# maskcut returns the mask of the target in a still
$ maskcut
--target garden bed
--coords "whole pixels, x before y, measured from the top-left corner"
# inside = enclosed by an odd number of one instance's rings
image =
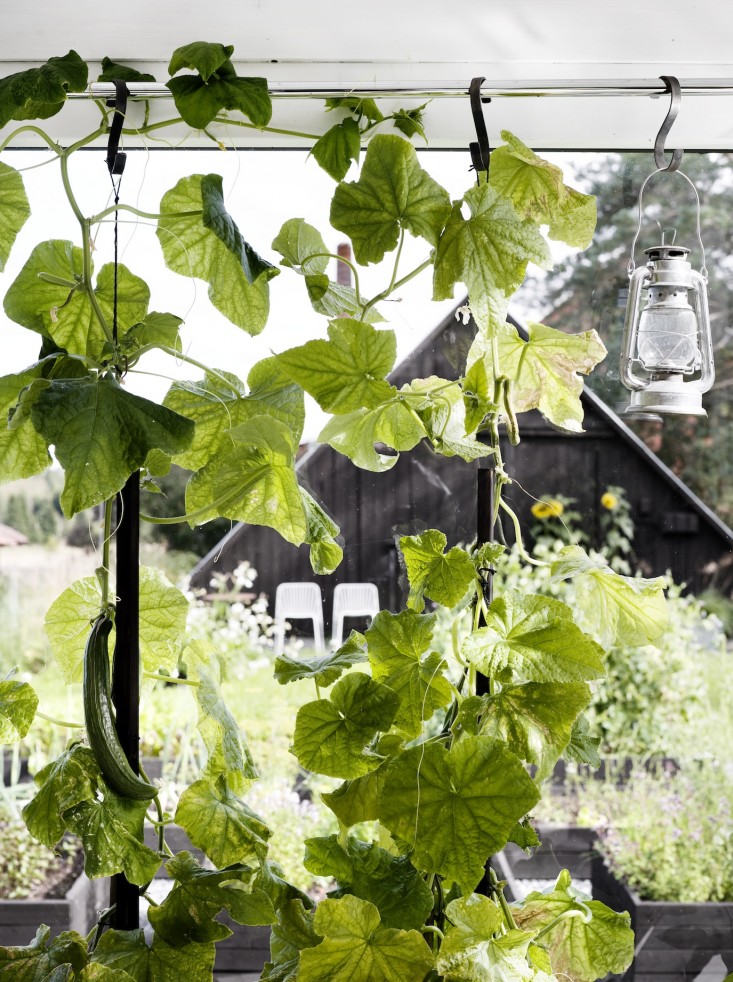
[[[573,826],[559,826],[538,824],[537,831],[541,844],[529,854],[513,843],[508,843],[503,851],[515,879],[532,879],[555,880],[562,869],[567,869],[574,879],[591,879],[591,863],[594,852],[595,833],[592,829]]]
[[[0,945],[5,946],[31,943],[39,924],[46,924],[50,929],[52,937],[63,931],[74,930],[85,936],[96,922],[100,911],[108,905],[109,883],[107,879],[90,880],[83,872],[75,877],[62,895],[57,897],[18,899],[0,899]]]
[[[595,855],[592,864],[593,898],[604,902],[615,910],[629,911],[636,938],[636,954],[633,964],[622,978],[630,982],[692,982],[715,956],[721,956],[727,966],[728,972],[733,971],[733,903],[686,903],[642,900],[636,893],[613,875],[600,855]]]

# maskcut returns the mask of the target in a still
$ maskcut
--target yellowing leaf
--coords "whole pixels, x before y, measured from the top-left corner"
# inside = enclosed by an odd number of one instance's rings
[[[582,374],[587,374],[606,356],[606,350],[595,330],[571,335],[542,324],[530,323],[528,327],[528,340],[524,341],[514,326],[508,325],[496,333],[501,373],[513,381],[512,403],[515,413],[538,409],[555,426],[571,432],[582,432],[583,410],[580,396],[583,390]],[[469,359],[469,369],[475,373],[479,362],[483,364],[486,378],[493,379],[493,363],[489,341],[479,337],[472,347]]]
[[[0,162],[0,272],[3,271],[15,240],[30,214],[30,208],[25,191],[21,174],[6,164]]]
[[[470,210],[470,216],[465,218],[461,210],[462,202],[456,202],[439,242],[434,265],[434,300],[453,298],[455,284],[462,281],[468,288],[470,305],[475,317],[479,310],[488,310],[495,302],[490,299],[497,294],[509,296],[522,284],[529,261],[543,268],[551,268],[552,264],[548,247],[535,223],[519,215],[510,201],[488,185],[484,184],[468,191],[463,199]]]
[[[338,900],[327,899],[318,904],[313,923],[314,930],[324,938],[321,944],[301,950],[298,982],[375,982],[423,982],[434,961],[431,951],[424,939],[416,930],[406,931],[380,927],[380,913],[373,904],[348,895]]]
[[[490,184],[506,197],[510,198],[520,214],[542,224],[550,225],[550,237],[580,248],[586,248],[591,242],[596,222],[595,198],[578,192],[564,184],[561,169],[540,157],[507,130],[500,134],[507,143],[493,151],[491,157]]]
[[[576,593],[577,601],[592,630],[604,647],[614,644],[634,645],[657,644],[667,629],[668,613],[664,592],[665,582],[663,578],[649,579],[621,576],[600,561],[593,561],[580,546],[569,546],[564,549],[552,567],[553,579],[578,578],[580,588]]]

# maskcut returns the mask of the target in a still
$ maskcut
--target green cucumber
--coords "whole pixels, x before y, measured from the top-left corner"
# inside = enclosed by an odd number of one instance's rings
[[[85,649],[83,671],[83,703],[86,729],[90,747],[106,782],[118,795],[137,800],[149,800],[157,796],[158,790],[135,774],[127,759],[116,732],[111,703],[109,671],[108,639],[112,626],[112,620],[108,614],[100,614],[94,622]]]

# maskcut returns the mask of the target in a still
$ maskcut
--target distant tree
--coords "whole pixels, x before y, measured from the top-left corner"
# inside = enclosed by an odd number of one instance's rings
[[[58,520],[57,513],[51,500],[47,499],[41,499],[34,502],[33,509],[33,513],[40,535],[40,541],[45,542],[53,538],[57,535],[58,527]]]
[[[709,277],[709,296],[716,369],[716,385],[704,400],[709,417],[666,417],[664,424],[630,423],[667,464],[726,520],[733,520],[733,414],[730,403],[730,390],[733,385],[733,212],[733,153],[696,154],[686,153],[681,166],[699,192],[701,203],[701,228]],[[589,384],[613,409],[628,405],[628,394],[620,383],[618,367],[628,283],[626,267],[638,219],[637,200],[641,183],[655,169],[652,154],[610,154],[595,158],[576,171],[576,186],[598,198],[598,225],[593,244],[588,250],[563,262],[537,286],[538,297],[549,310],[545,322],[570,331],[597,329],[609,351],[608,357],[589,378]],[[644,217],[635,255],[637,265],[645,261],[643,250],[660,243],[662,228],[676,228],[676,244],[692,249],[690,261],[699,270],[701,259],[695,228],[696,209],[693,191],[680,175],[659,174],[649,182],[644,193]]]
[[[218,519],[192,529],[186,522],[167,525],[158,525],[143,523],[143,534],[155,541],[164,542],[170,550],[187,551],[202,556],[210,551],[232,527],[232,522],[225,519]],[[174,465],[169,474],[156,482],[163,493],[150,493],[144,495],[144,511],[157,517],[170,517],[183,515],[185,511],[185,489],[190,473]]]
[[[21,494],[13,494],[8,497],[4,515],[4,523],[25,535],[32,542],[37,542],[41,540],[41,533],[34,516],[29,508],[26,497]]]

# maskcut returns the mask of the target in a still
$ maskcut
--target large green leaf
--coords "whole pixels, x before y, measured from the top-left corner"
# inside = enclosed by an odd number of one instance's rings
[[[102,58],[101,65],[102,71],[96,80],[100,82],[113,82],[117,80],[128,82],[155,82],[156,80],[153,75],[146,73],[142,73],[133,67],[118,63],[105,56]]]
[[[505,741],[521,759],[537,765],[536,781],[542,781],[551,775],[553,767],[569,743],[575,721],[583,709],[588,705],[591,695],[589,687],[583,683],[530,683],[506,686],[486,701],[487,709],[482,721],[481,732]]]
[[[54,970],[62,966],[68,966],[80,973],[87,961],[86,940],[76,932],[62,932],[51,940],[49,927],[43,924],[38,927],[35,937],[28,946],[0,946],[0,975],[9,982],[55,982]]]
[[[300,491],[306,519],[307,527],[305,542],[310,546],[310,560],[313,571],[320,575],[327,575],[333,572],[340,564],[343,558],[343,550],[337,539],[340,534],[340,529],[323,508],[302,486]]]
[[[418,535],[401,537],[399,544],[404,560],[410,585],[408,607],[418,611],[423,609],[425,596],[449,608],[455,606],[464,595],[475,578],[475,571],[473,563],[465,551],[457,546],[445,553],[447,542],[445,533],[432,529]]]
[[[45,470],[51,462],[46,442],[36,431],[30,419],[26,418],[22,422],[11,429],[6,423],[0,426],[0,481],[5,482],[33,476]],[[40,362],[19,373],[0,378],[0,420],[7,421],[10,410],[17,404],[20,393],[24,387],[43,375],[44,363]]]
[[[411,863],[408,856],[396,856],[374,843],[368,843],[349,836],[343,845],[336,834],[326,837],[306,840],[305,867],[315,875],[336,878],[343,893],[352,894],[375,905],[379,910],[382,923],[387,927],[419,930],[425,923],[433,907],[433,895],[420,873]]]
[[[170,583],[160,571],[150,567],[141,566],[139,572],[139,632],[140,654],[144,669],[154,671],[162,667],[171,671],[176,667],[181,649],[189,606],[189,602],[184,594]]]
[[[357,777],[379,766],[382,758],[364,751],[365,747],[378,733],[389,729],[399,706],[398,696],[388,687],[380,684],[365,674],[357,672],[347,675],[334,686],[329,699],[320,699],[301,706],[297,713],[292,750],[303,767],[322,774],[345,778]]]
[[[599,901],[590,900],[572,887],[570,874],[564,869],[560,874],[554,887],[545,893],[531,892],[522,905],[514,911],[515,920],[521,928],[534,932],[549,928],[541,941],[549,950],[554,975],[572,982],[594,982],[610,973],[621,974],[630,966],[634,955],[634,937],[628,912],[616,913]]]
[[[161,200],[157,233],[166,265],[173,271],[187,277],[194,276],[209,283],[209,297],[213,305],[234,324],[253,335],[259,334],[266,322],[269,311],[268,280],[280,271],[260,257],[244,239],[223,205],[221,176],[217,175],[191,175],[180,180]]]
[[[520,761],[503,746],[487,737],[463,737],[449,751],[437,743],[416,746],[399,754],[389,763],[378,807],[380,821],[403,841],[414,848],[414,862],[418,866],[456,881],[464,891],[471,891],[481,879],[487,858],[505,845],[511,828],[538,802],[539,794]]]
[[[171,670],[176,667],[183,637],[189,604],[184,594],[170,584],[158,570],[142,566],[140,570],[140,590],[139,601],[140,619],[139,642],[143,667],[149,671],[156,671],[161,667]],[[57,597],[47,612],[44,627],[56,661],[67,683],[81,683],[83,672],[83,654],[91,623],[99,613],[101,606],[101,591],[97,577],[85,577],[73,583]]]
[[[346,896],[338,900],[327,899],[319,904],[314,917],[314,930],[325,938],[318,946],[306,948],[301,952],[298,982],[381,982],[422,982],[434,963],[433,955],[423,937],[416,931],[405,931],[381,927],[379,911],[373,904],[353,896]]]
[[[223,45],[219,43],[203,42],[191,42],[175,49],[171,57],[168,68],[169,75],[173,76],[183,69],[190,69],[199,73],[204,82],[208,81],[211,76],[227,62],[231,59],[234,49],[233,45]]]
[[[331,257],[320,232],[301,218],[286,221],[271,246],[283,256],[282,265],[292,268],[304,277],[309,298],[313,308],[316,312],[331,319],[344,315],[349,316],[357,315],[368,323],[376,323],[384,319],[373,305],[364,313],[353,288],[330,280],[325,274]]]
[[[338,184],[332,201],[330,217],[332,226],[350,236],[356,260],[361,264],[378,263],[397,246],[401,230],[407,231],[435,245],[450,213],[450,200],[447,192],[422,169],[412,145],[398,136],[379,134],[370,141],[358,182]]]
[[[137,982],[211,982],[215,956],[215,946],[213,942],[188,944],[182,947],[175,947],[168,944],[158,935],[153,936],[152,944],[148,947],[143,929],[129,931],[105,930],[91,956],[91,962],[127,972]]]
[[[311,151],[318,164],[336,181],[342,181],[350,168],[352,160],[358,162],[361,144],[361,131],[355,119],[348,117],[330,128],[314,144]]]
[[[514,327],[509,326],[497,336],[502,374],[514,381],[512,402],[515,413],[538,409],[555,426],[571,432],[582,432],[583,409],[580,397],[583,390],[582,374],[587,374],[606,356],[606,350],[595,330],[574,335],[540,324],[529,322],[528,327],[528,340],[524,342]]]
[[[239,725],[224,701],[215,667],[219,662],[213,661],[208,671],[199,666],[196,672],[199,684],[195,691],[199,709],[198,728],[208,752],[206,776],[214,779],[224,775],[229,787],[238,793],[244,793],[259,776],[248,749],[244,743]]]
[[[20,173],[8,165],[0,162],[0,273],[4,270],[8,258],[16,238],[30,215],[30,207]]]
[[[279,355],[278,360],[284,371],[314,397],[324,411],[344,414],[365,407],[371,408],[389,399],[396,391],[386,379],[394,364],[396,353],[396,337],[392,330],[378,330],[368,324],[347,318],[340,318],[330,322],[328,330],[329,340],[314,340],[296,348],[289,349]]]
[[[199,780],[186,789],[181,796],[174,819],[186,832],[193,844],[204,851],[214,864],[220,868],[236,863],[256,863],[265,856],[270,831],[256,814],[236,795],[231,792],[224,781],[220,779],[215,784],[205,780]]]
[[[438,968],[446,982],[520,982],[528,980],[555,982],[554,978],[538,971],[529,961],[529,948],[532,938],[530,933],[512,929],[505,934],[492,937],[488,930],[491,915],[488,908],[483,908],[483,924],[478,923],[477,912],[472,911],[470,917],[447,931],[437,959]],[[455,905],[466,903],[464,899],[451,902],[449,909],[455,910]],[[487,898],[474,898],[481,901]]]
[[[0,80],[0,129],[11,120],[44,119],[55,115],[62,107],[69,92],[83,92],[87,85],[88,71],[87,65],[73,49],[61,57],[53,57],[39,67],[13,74]]]
[[[34,719],[38,704],[38,696],[30,684],[7,676],[0,683],[0,744],[11,744],[23,739],[27,733]]]
[[[482,327],[486,327],[485,311],[493,294],[512,295],[523,281],[528,263],[532,262],[543,268],[551,268],[552,264],[549,250],[535,223],[520,216],[510,201],[487,184],[467,190],[463,200],[470,210],[470,216],[466,219],[461,211],[462,202],[456,202],[438,246],[434,268],[434,300],[453,298],[455,284],[462,281],[467,287],[472,311]]]
[[[194,426],[192,422],[161,406],[126,391],[114,378],[108,376],[96,380],[89,378],[66,380],[37,379],[23,393],[11,425],[19,425],[29,413],[34,427],[55,450],[56,456],[65,471],[65,485],[60,499],[64,514],[68,517],[108,499],[122,488],[130,475],[142,466],[150,450],[159,449],[170,455],[182,451],[192,439]]]
[[[175,886],[161,904],[150,908],[148,917],[156,933],[172,946],[181,947],[191,942],[199,943],[222,940],[232,934],[232,930],[215,918],[224,908],[237,923],[256,925],[268,925],[275,921],[276,913],[267,895],[261,890],[252,890],[251,881],[254,874],[251,867],[239,864],[221,871],[203,869],[189,852],[181,852],[166,864],[166,868]]]
[[[500,909],[494,901],[486,897],[473,894],[451,901],[446,908],[446,916],[450,922],[441,945],[436,965],[446,981],[467,982],[518,982],[523,979],[531,979],[536,974],[527,959],[528,947],[533,935],[514,930],[502,935],[503,917]]]
[[[387,761],[373,771],[353,780],[346,781],[332,792],[323,794],[322,799],[334,813],[341,823],[347,828],[365,821],[376,821],[379,816],[379,800],[387,774]]]
[[[397,614],[386,611],[378,613],[366,633],[369,658],[374,678],[394,691],[399,696],[399,709],[393,722],[410,737],[418,736],[424,720],[430,718],[436,710],[448,704],[452,696],[452,687],[443,673],[447,667],[446,662],[437,652],[426,653],[431,641],[436,615],[421,615],[412,610],[405,610]]]
[[[65,813],[82,802],[94,800],[100,776],[100,772],[91,750],[77,743],[67,748],[57,759],[44,767],[35,775],[34,780],[38,788],[34,798],[23,808],[23,818],[32,836],[50,848],[54,847],[66,829]]]
[[[67,829],[80,837],[84,847],[86,872],[89,877],[109,876],[123,871],[130,882],[141,885],[152,878],[160,865],[160,857],[143,844],[143,824],[148,803],[128,800],[114,793],[104,782],[92,751],[75,743],[55,761],[43,768],[34,778],[39,789],[22,813],[30,834],[52,848]]]
[[[549,226],[550,237],[560,239],[570,245],[583,249],[590,245],[596,225],[595,198],[575,191],[564,184],[562,170],[539,156],[507,130],[500,134],[505,143],[493,151],[491,157],[490,184],[506,197],[510,198],[521,216]]]
[[[81,838],[85,856],[85,873],[91,878],[110,876],[123,872],[128,881],[136,885],[146,884],[154,877],[161,864],[161,856],[143,844],[143,828],[149,801],[133,801],[115,794],[100,778],[97,782],[97,793],[93,799],[85,799],[63,814],[69,831]]]
[[[68,352],[101,359],[107,337],[83,283],[82,250],[66,240],[48,240],[37,245],[5,295],[4,308],[8,317],[27,328],[49,337]],[[150,294],[145,282],[120,263],[117,272],[118,294],[117,315],[120,334],[146,317]],[[94,293],[98,305],[106,321],[108,329],[112,330],[114,307],[114,265],[109,263],[100,268]],[[48,282],[48,275],[63,282]]]
[[[278,922],[272,928],[270,945],[272,961],[266,963],[261,978],[262,982],[296,982],[301,950],[318,945],[323,939],[321,935],[316,934],[313,925],[314,912],[305,909],[302,900],[294,899],[288,901],[278,909]]]
[[[194,514],[190,524],[201,524],[218,516],[276,529],[287,541],[300,546],[307,538],[306,514],[295,471],[295,448],[291,431],[281,421],[265,416],[256,416],[227,431],[234,442],[228,447],[224,445],[189,482],[186,491],[186,511]]]
[[[433,376],[425,379],[416,379],[399,389],[401,393],[425,394],[424,402],[413,405],[424,426],[435,451],[447,457],[459,456],[468,462],[490,455],[494,452],[490,446],[477,440],[473,434],[477,427],[467,415],[467,404],[462,387],[457,382],[452,384],[439,377]],[[480,422],[490,407],[489,400],[483,400]]]
[[[238,77],[231,61],[227,60],[206,79],[198,75],[187,75],[170,79],[166,84],[173,96],[176,107],[182,118],[191,126],[197,129],[204,129],[223,110],[240,112],[257,126],[266,126],[271,119],[272,107],[266,79],[261,77]]]
[[[564,752],[565,759],[575,761],[587,765],[594,771],[601,767],[601,760],[598,752],[601,738],[600,733],[593,734],[590,730],[590,725],[586,716],[581,714],[576,721],[572,729],[570,741]]]
[[[302,659],[285,653],[275,659],[274,678],[281,684],[307,679],[314,679],[318,686],[327,687],[334,683],[346,669],[367,660],[364,648],[365,638],[353,630],[346,641],[335,651],[320,655],[316,654]]]
[[[664,594],[665,582],[664,578],[647,579],[622,576],[616,573],[602,561],[595,561],[578,546],[569,546],[564,549],[552,567],[553,578],[557,580],[573,577],[578,583],[576,594],[577,601],[591,629],[605,648],[613,644],[637,646],[659,643],[668,626],[668,611]]]
[[[174,458],[174,463],[190,470],[197,470],[203,467],[224,444],[230,447],[227,430],[257,415],[266,415],[278,420],[291,429],[294,444],[300,439],[305,415],[302,389],[279,368],[277,358],[271,357],[257,363],[250,372],[248,378],[249,393],[237,377],[226,372],[207,373],[202,381],[194,382],[174,382],[164,400],[164,405],[172,410],[193,420],[196,425],[194,436],[188,449]]]
[[[317,438],[351,459],[358,467],[375,472],[382,472],[391,469],[399,459],[399,452],[392,455],[381,453],[375,449],[375,444],[384,444],[396,451],[411,450],[427,434],[422,422],[403,401],[391,401],[372,409],[363,409],[344,415],[332,417]]]
[[[600,678],[605,674],[599,646],[574,623],[572,610],[559,600],[537,595],[525,595],[515,591],[508,591],[490,604],[486,619],[486,625],[468,636],[463,643],[463,654],[479,671],[490,676],[509,670],[523,680],[537,682],[572,682]]]

